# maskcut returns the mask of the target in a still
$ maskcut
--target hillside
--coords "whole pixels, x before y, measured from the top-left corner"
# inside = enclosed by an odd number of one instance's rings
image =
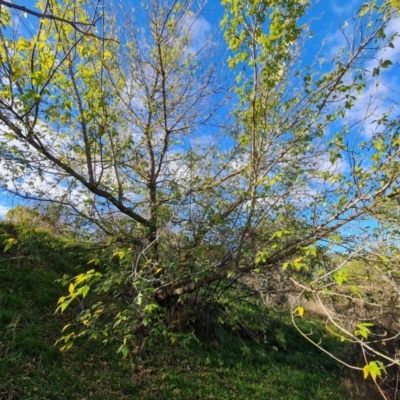
[[[73,306],[64,314],[54,314],[58,298],[65,293],[65,289],[57,281],[64,273],[75,274],[84,269],[89,254],[65,249],[61,240],[42,230],[21,234],[14,226],[3,223],[0,227],[2,242],[11,237],[15,239],[10,249],[0,254],[0,399],[125,399],[139,398],[144,399],[264,399],[301,400],[346,399],[350,396],[345,390],[351,385],[334,362],[302,339],[286,321],[285,315],[271,315],[269,332],[270,336],[260,343],[247,340],[231,332],[222,330],[220,343],[201,342],[194,340],[172,345],[168,339],[161,337],[143,349],[136,349],[129,362],[116,354],[116,345],[110,344],[105,346],[93,341],[78,341],[71,350],[62,353],[55,344],[64,325],[70,322],[79,310]],[[309,329],[320,330],[318,322],[311,320]],[[332,350],[340,344],[329,338]]]

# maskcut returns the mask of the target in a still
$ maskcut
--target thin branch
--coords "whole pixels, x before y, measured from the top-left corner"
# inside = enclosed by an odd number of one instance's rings
[[[95,25],[101,18],[101,17],[91,22],[84,22],[74,21],[60,17],[50,14],[38,12],[28,8],[4,0],[0,0],[0,6],[2,6],[20,11],[24,13],[32,15],[38,18],[51,20],[60,22],[68,24],[73,27],[77,31],[85,35],[90,36],[102,40],[110,40],[118,43],[118,41],[114,39],[110,38],[105,38],[101,37],[89,32],[91,28],[95,27]],[[85,30],[79,27],[80,26],[88,28]]]
[[[75,29],[82,33],[85,33],[77,27],[77,25],[88,26],[92,27],[96,25],[92,22],[84,23],[86,22],[73,21],[66,19],[50,14],[41,13],[27,8],[25,6],[21,6],[4,0],[0,0],[0,5],[26,13],[34,16],[40,18],[46,19],[53,20],[69,24]]]

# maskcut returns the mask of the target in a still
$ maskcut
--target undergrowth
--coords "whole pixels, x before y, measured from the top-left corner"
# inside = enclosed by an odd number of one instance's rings
[[[158,338],[148,347],[134,350],[129,362],[117,355],[114,347],[87,340],[77,341],[72,350],[64,353],[54,344],[59,337],[62,327],[73,320],[79,310],[72,308],[64,314],[54,314],[58,298],[66,291],[56,281],[65,273],[75,274],[85,269],[85,255],[71,250],[60,240],[43,231],[32,232],[26,237],[10,226],[3,224],[0,228],[2,242],[13,236],[16,240],[7,252],[0,251],[0,399],[97,399],[225,399],[340,400],[348,398],[342,382],[342,372],[333,361],[302,339],[283,315],[270,315],[265,340],[247,340],[238,332],[221,328],[219,343],[192,340],[184,345],[179,341],[174,345],[166,338]],[[315,332],[321,329],[318,321],[304,322],[306,328]],[[339,345],[331,338],[327,338],[327,344],[333,350]]]

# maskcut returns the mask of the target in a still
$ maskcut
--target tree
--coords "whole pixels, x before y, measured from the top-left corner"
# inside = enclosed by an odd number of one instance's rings
[[[88,34],[90,35],[89,29],[95,26],[98,21],[96,14],[98,2],[94,10],[94,16],[91,22],[81,22],[74,19],[66,19],[62,17],[52,14],[53,3],[50,1],[44,2],[43,11],[45,12],[38,12],[32,9],[4,0],[0,0],[0,10],[4,9],[2,17],[7,21],[9,21],[10,15],[10,10],[12,11],[16,10],[22,12],[25,18],[27,18],[29,14],[40,19],[46,19],[60,22],[68,24],[74,28],[78,32],[82,34]],[[89,28],[86,31],[85,28]]]
[[[345,235],[345,227],[371,219],[383,201],[395,201],[399,194],[398,119],[391,107],[373,109],[380,72],[393,64],[384,57],[384,49],[392,47],[397,34],[386,34],[392,15],[388,4],[366,3],[357,15],[354,31],[347,39],[347,46],[335,55],[332,66],[302,66],[302,44],[310,32],[298,22],[307,14],[308,2],[298,0],[262,1],[224,1],[225,13],[222,26],[229,51],[229,73],[221,80],[223,72],[215,39],[206,36],[205,22],[190,1],[163,3],[153,0],[148,3],[139,22],[132,20],[132,10],[119,10],[82,33],[57,19],[42,19],[36,35],[15,33],[10,19],[2,32],[0,53],[1,89],[0,112],[1,128],[2,188],[32,200],[56,202],[79,221],[86,221],[86,234],[106,242],[118,264],[99,273],[92,270],[71,280],[69,294],[60,300],[61,311],[77,296],[86,296],[90,289],[99,293],[131,289],[123,307],[98,302],[79,316],[85,327],[81,333],[98,337],[97,323],[118,334],[123,342],[119,350],[125,355],[143,325],[156,332],[183,303],[222,292],[237,280],[246,288],[259,278],[262,292],[275,290],[271,283],[277,277],[312,294],[325,293],[327,287],[344,283],[338,268],[332,267],[317,278],[311,278],[328,248],[342,247],[355,253],[358,237]],[[73,9],[62,3],[51,3],[53,16],[86,22],[89,18],[90,2],[82,0]],[[362,115],[355,115],[357,96],[367,91],[372,101]],[[70,348],[75,332],[65,335],[66,346]],[[203,24],[204,39],[199,40],[196,31]],[[114,41],[98,41],[99,32]],[[366,124],[374,131],[363,134]],[[375,120],[373,124],[368,121],[372,110]],[[99,316],[108,313],[107,324]],[[357,335],[351,336],[364,345]]]

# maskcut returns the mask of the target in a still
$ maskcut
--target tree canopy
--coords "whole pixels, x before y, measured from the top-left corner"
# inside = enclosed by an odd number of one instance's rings
[[[29,200],[59,204],[64,221],[73,221],[81,240],[104,244],[109,261],[97,256],[88,262],[96,268],[69,280],[69,293],[59,301],[62,311],[77,297],[85,297],[91,289],[100,299],[78,316],[84,330],[64,334],[67,348],[78,335],[99,336],[99,332],[113,332],[123,341],[119,351],[126,355],[143,327],[156,332],[179,305],[217,296],[221,301],[225,289],[236,283],[259,292],[260,299],[290,287],[317,299],[323,307],[327,298],[340,295],[360,302],[369,301],[356,286],[348,293],[340,290],[350,279],[344,268],[357,257],[386,263],[384,257],[395,265],[397,232],[388,211],[396,208],[400,193],[399,122],[395,100],[382,89],[382,71],[399,67],[388,56],[398,35],[392,28],[396,12],[391,2],[366,2],[355,14],[351,32],[343,28],[345,44],[329,61],[317,58],[306,65],[303,50],[311,31],[307,22],[308,0],[224,0],[225,13],[220,25],[225,41],[205,29],[200,41],[198,27],[202,22],[201,9],[192,2],[150,0],[138,9],[87,0],[67,2],[39,1],[39,16],[51,12],[52,18],[40,18],[36,32],[21,31],[9,8],[1,7],[2,25],[0,40],[0,124],[1,188]],[[369,322],[361,320],[351,329],[325,307],[328,321],[342,338],[368,347]],[[101,302],[101,292],[126,293],[128,287],[130,293],[123,308]],[[397,290],[395,267],[379,271]],[[380,365],[368,365],[371,376],[378,376]],[[360,107],[358,98],[367,94],[368,104]],[[80,21],[80,28],[64,21]],[[387,363],[398,361],[384,354]]]

